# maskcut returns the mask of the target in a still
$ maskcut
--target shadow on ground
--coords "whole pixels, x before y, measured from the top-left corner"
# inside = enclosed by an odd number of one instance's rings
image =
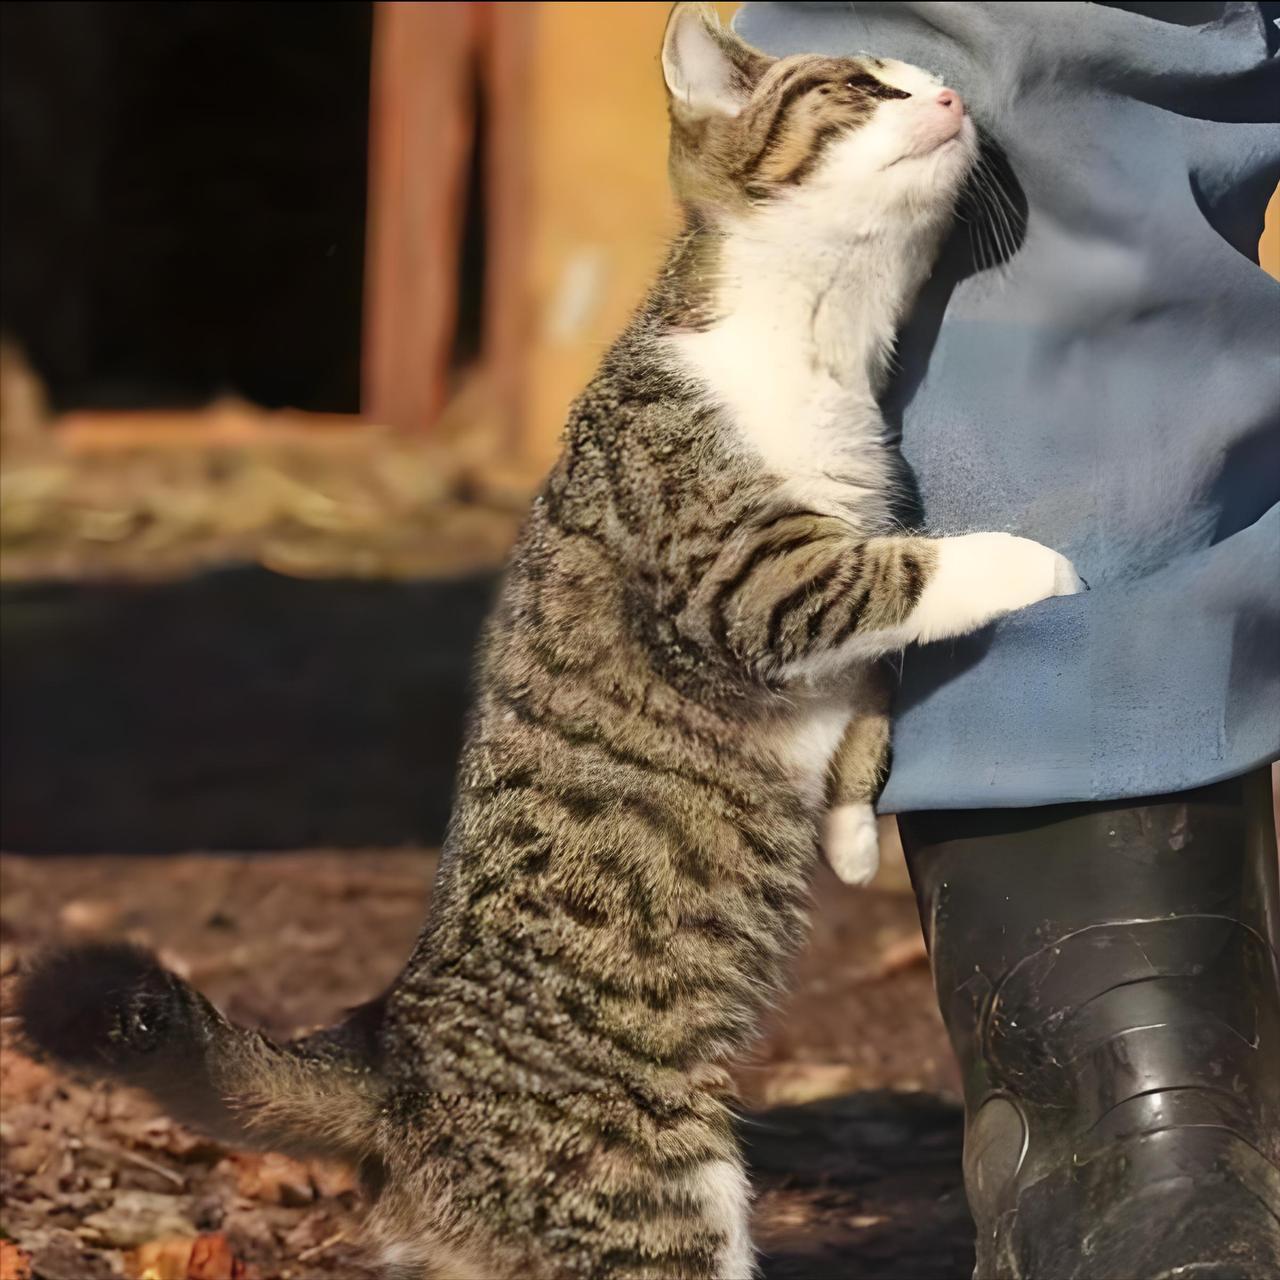
[[[800,1106],[775,1108],[749,1117],[742,1131],[757,1195],[754,1230],[767,1280],[857,1280],[874,1277],[917,1280],[950,1280],[972,1274],[974,1240],[961,1182],[962,1113],[957,1106],[928,1095],[877,1091],[832,1098]]]

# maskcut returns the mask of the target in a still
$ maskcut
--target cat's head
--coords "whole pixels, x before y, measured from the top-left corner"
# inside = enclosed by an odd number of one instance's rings
[[[977,134],[958,95],[929,73],[905,63],[869,57],[830,57],[811,54],[774,58],[757,51],[723,28],[709,5],[680,2],[671,12],[663,42],[662,63],[671,120],[671,174],[677,197],[707,216],[742,216],[763,208],[794,209],[809,228],[828,226],[837,234],[872,232],[908,221],[933,222],[949,213],[977,154]]]

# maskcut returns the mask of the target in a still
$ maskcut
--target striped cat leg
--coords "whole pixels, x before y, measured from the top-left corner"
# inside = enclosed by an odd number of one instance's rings
[[[1003,615],[1054,596],[1078,593],[1085,585],[1067,557],[1031,540],[1004,533],[978,533],[934,540],[935,564],[912,612],[904,619],[903,629],[911,641],[922,642],[965,634]]]
[[[883,782],[889,753],[888,683],[883,672],[876,667],[858,692],[853,715],[831,763],[828,808],[822,820],[821,837],[824,856],[840,880],[851,885],[867,885],[875,875],[879,865],[878,831],[873,802]]]
[[[759,677],[774,683],[831,678],[855,663],[901,649],[907,645],[966,634],[1007,613],[1056,595],[1074,593],[1084,586],[1066,557],[1033,541],[997,532],[938,539],[904,536],[860,539],[845,521],[801,511],[774,518],[737,538],[697,585],[680,620],[701,639],[712,641]]]
[[[965,635],[1007,614],[1049,598],[1081,591],[1085,587],[1068,558],[1034,541],[1003,533],[983,533],[944,538],[894,537],[869,539],[856,552],[857,584],[830,612],[830,618],[816,626],[815,643],[795,666],[795,675],[844,668],[850,660],[869,659],[916,644]]]

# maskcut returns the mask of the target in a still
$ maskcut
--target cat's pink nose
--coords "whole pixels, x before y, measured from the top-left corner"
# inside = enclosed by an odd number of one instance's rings
[[[958,93],[949,88],[943,88],[936,96],[937,103],[956,116],[963,116],[965,112],[963,100]]]

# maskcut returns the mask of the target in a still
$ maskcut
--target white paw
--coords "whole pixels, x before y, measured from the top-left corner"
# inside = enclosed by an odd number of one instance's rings
[[[940,539],[937,543],[938,562],[908,623],[921,641],[965,634],[996,618],[1054,596],[1073,594],[1087,588],[1070,561],[1058,552],[1032,540],[1003,533],[980,533]]]
[[[841,882],[853,885],[865,885],[873,879],[879,867],[879,853],[877,823],[872,805],[863,803],[837,805],[825,814],[822,822],[821,839],[824,855]]]
[[[1048,551],[1054,561],[1054,580],[1053,589],[1049,594],[1053,596],[1072,595],[1088,589],[1087,584],[1077,571],[1073,563],[1066,557],[1055,551]],[[1034,547],[1040,545],[1033,543]]]

